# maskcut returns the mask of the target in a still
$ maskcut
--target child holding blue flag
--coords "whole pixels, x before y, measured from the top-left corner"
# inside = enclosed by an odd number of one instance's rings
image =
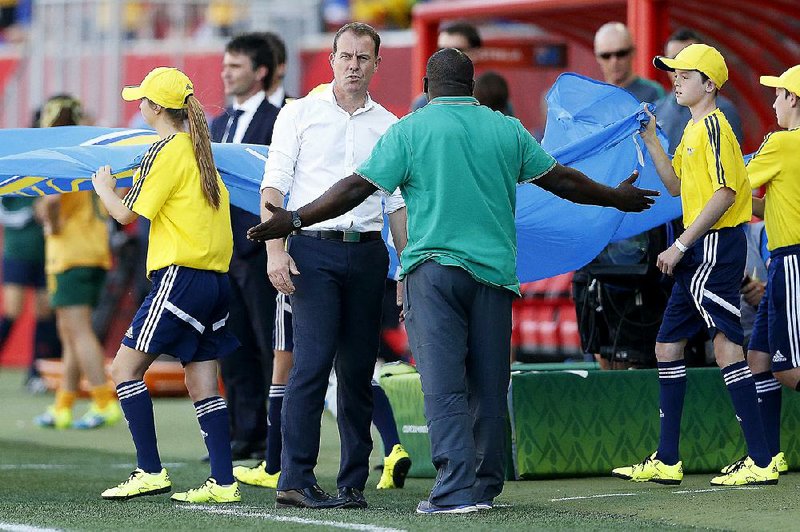
[[[130,190],[122,200],[114,193],[115,181],[108,166],[101,167],[92,177],[93,187],[111,215],[122,224],[132,223],[140,214],[151,221],[146,271],[153,282],[151,291],[136,314],[112,365],[112,376],[136,447],[138,467],[127,480],[103,492],[102,498],[121,500],[171,491],[171,481],[159,458],[151,398],[143,380],[146,371],[159,354],[168,354],[180,360],[185,370],[185,379],[209,453],[211,475],[201,487],[172,495],[174,501],[201,503],[240,502],[240,492],[232,474],[229,418],[225,401],[219,394],[217,380],[217,359],[232,352],[239,344],[226,327],[230,286],[227,275],[232,253],[232,239],[228,192],[215,168],[207,125],[201,106],[193,94],[193,84],[185,74],[174,68],[159,67],[150,72],[138,86],[124,88],[121,95],[126,101],[142,100],[139,107],[144,120],[155,129],[161,139],[152,145],[144,155]]]
[[[693,44],[680,51],[675,58],[655,57],[654,64],[657,68],[675,72],[674,88],[678,104],[688,107],[692,114],[671,162],[655,134],[655,121],[653,115],[642,135],[662,181],[673,196],[681,195],[684,230],[671,247],[659,255],[657,265],[662,272],[674,276],[675,280],[656,342],[660,390],[661,435],[658,450],[638,464],[613,469],[613,476],[640,482],[647,481],[665,484],[679,484],[683,477],[682,463],[679,459],[680,423],[686,389],[685,344],[695,334],[704,329],[713,340],[715,355],[745,437],[749,455],[710,481],[712,485],[777,484],[777,467],[767,445],[759,409],[754,378],[744,358],[739,292],[745,268],[746,242],[743,225],[751,219],[751,192],[740,148],[729,123],[716,105],[717,93],[729,76],[723,56],[716,49],[702,44]]]

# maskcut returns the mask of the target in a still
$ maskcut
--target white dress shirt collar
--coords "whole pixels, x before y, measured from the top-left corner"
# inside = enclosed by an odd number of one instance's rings
[[[267,96],[264,90],[258,92],[240,104],[234,100],[233,107],[234,111],[239,110],[244,111],[238,121],[236,130],[233,135],[232,140],[233,143],[241,143],[246,132],[256,112]]]
[[[283,107],[286,94],[283,86],[281,84],[274,92],[268,96],[268,100],[271,104],[279,109]]]

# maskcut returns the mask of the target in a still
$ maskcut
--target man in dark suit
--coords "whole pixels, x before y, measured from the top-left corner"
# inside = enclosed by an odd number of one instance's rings
[[[233,459],[260,458],[264,452],[267,428],[266,394],[272,371],[272,332],[274,320],[276,291],[266,278],[266,251],[264,245],[247,240],[246,229],[260,222],[259,217],[231,205],[231,218],[234,242],[234,249],[230,270],[232,293],[229,324],[242,345],[236,352],[221,362],[222,376],[225,387],[231,421],[231,442]],[[221,75],[226,95],[232,99],[232,105],[211,122],[211,135],[213,142],[243,143],[269,145],[272,139],[273,126],[279,110],[267,101],[266,91],[271,85],[275,69],[274,54],[265,36],[256,32],[235,37],[226,46]]]

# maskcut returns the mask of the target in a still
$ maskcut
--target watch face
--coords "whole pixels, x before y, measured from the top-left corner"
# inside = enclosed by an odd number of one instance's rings
[[[296,212],[292,212],[292,223],[293,227],[300,229],[302,222],[299,216]]]

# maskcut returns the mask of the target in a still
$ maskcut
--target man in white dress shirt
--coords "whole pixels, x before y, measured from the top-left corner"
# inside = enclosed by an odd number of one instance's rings
[[[399,254],[406,241],[405,206],[397,190],[389,197],[377,192],[340,217],[296,231],[285,245],[282,239],[268,241],[268,275],[275,288],[290,297],[294,321],[294,363],[286,388],[282,412],[283,445],[276,503],[278,507],[328,508],[345,507],[364,508],[368,505],[362,493],[369,473],[369,457],[372,447],[370,428],[372,413],[371,380],[379,344],[382,299],[388,268],[388,255],[381,234],[384,207]],[[335,80],[327,87],[286,105],[279,114],[262,185],[262,204],[283,205],[284,195],[289,194],[288,209],[293,210],[320,196],[337,181],[349,175],[368,157],[376,141],[398,118],[370,98],[367,88],[379,64],[380,38],[373,28],[363,23],[349,23],[336,32],[330,60]],[[318,486],[314,471],[319,452],[320,424],[329,373],[334,368],[339,382],[337,419],[342,449],[336,496],[330,496]],[[272,214],[262,207],[262,219],[267,220]]]

